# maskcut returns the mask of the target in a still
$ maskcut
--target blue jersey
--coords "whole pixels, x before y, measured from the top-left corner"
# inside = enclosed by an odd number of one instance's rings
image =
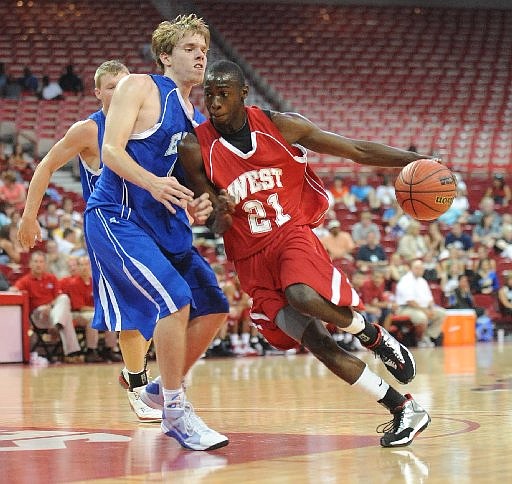
[[[101,148],[102,146],[105,128],[105,116],[104,111],[100,110],[87,117],[92,120],[97,124],[98,132],[98,144],[100,156],[100,164],[97,171],[92,170],[83,159],[79,155],[79,160],[80,178],[82,186],[83,199],[87,202],[101,173],[103,165],[101,161]]]
[[[111,216],[134,221],[138,225],[163,249],[170,254],[178,255],[189,251],[192,244],[192,233],[186,213],[181,207],[175,206],[177,212],[174,216],[146,190],[122,178],[107,166],[105,166],[87,205],[87,211],[101,208]],[[189,117],[183,100],[175,83],[170,78],[160,75],[150,75],[160,91],[161,114],[157,124],[141,133],[131,134],[125,150],[139,165],[158,176],[174,176],[183,184],[183,171],[177,160],[177,147],[182,138],[203,120],[204,116],[196,110],[193,119]]]

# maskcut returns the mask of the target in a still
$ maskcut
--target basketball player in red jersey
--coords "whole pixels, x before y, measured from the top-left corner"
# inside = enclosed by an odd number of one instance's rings
[[[347,158],[366,165],[400,167],[425,156],[375,143],[348,139],[322,130],[299,114],[268,112],[244,105],[248,90],[243,73],[237,65],[228,61],[220,61],[208,67],[204,86],[205,102],[211,119],[195,129],[195,134],[188,134],[179,147],[180,159],[186,171],[190,188],[196,193],[208,192],[215,208],[208,224],[214,232],[223,234],[227,257],[234,262],[242,287],[253,299],[251,317],[271,344],[281,349],[289,349],[301,343],[307,348],[336,375],[351,385],[366,392],[391,411],[394,420],[384,430],[381,445],[387,447],[408,445],[430,422],[429,414],[409,395],[402,395],[369,369],[364,362],[339,348],[322,322],[332,323],[357,337],[363,345],[377,354],[395,378],[402,383],[407,383],[415,377],[415,364],[411,354],[380,326],[367,323],[358,311],[364,306],[345,275],[335,268],[319,240],[312,232],[312,227],[320,223],[327,208],[327,197],[320,182],[307,165],[306,149]]]

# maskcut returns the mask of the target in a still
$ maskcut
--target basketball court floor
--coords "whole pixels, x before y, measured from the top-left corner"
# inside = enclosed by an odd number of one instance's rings
[[[201,360],[191,371],[188,394],[198,413],[210,426],[230,437],[228,447],[209,452],[186,451],[160,432],[159,424],[139,423],[129,407],[125,392],[117,383],[119,364],[59,365],[43,368],[18,365],[0,365],[0,483],[55,483],[68,482],[123,483],[127,482],[212,483],[380,483],[509,483],[512,469],[512,342],[453,347],[414,350],[418,368],[417,378],[408,386],[394,385],[413,395],[431,413],[432,423],[409,447],[390,449],[380,447],[376,427],[390,419],[385,409],[338,380],[310,355]],[[367,352],[359,354],[372,368],[391,382],[381,362]],[[156,366],[151,365],[153,375],[157,374]]]

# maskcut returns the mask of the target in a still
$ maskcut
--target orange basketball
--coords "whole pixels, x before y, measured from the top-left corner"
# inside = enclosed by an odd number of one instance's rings
[[[456,194],[457,183],[456,178],[448,168],[436,161],[429,159],[419,159],[409,164],[402,169],[395,182],[395,191],[396,197],[402,209],[409,215],[418,220],[425,221],[434,220],[448,210],[451,205]]]

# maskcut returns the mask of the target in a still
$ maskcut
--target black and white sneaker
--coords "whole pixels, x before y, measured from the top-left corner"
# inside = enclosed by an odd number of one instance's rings
[[[400,383],[405,384],[410,382],[416,376],[416,370],[415,361],[412,355],[406,347],[400,343],[381,326],[377,324],[374,324],[379,333],[376,341],[371,345],[366,347],[377,355],[385,365],[387,369]]]
[[[386,423],[381,425],[377,428],[377,432],[384,434],[379,441],[382,447],[398,447],[405,446],[411,443],[413,439],[427,427],[431,420],[427,412],[414,400],[410,394],[404,395],[407,399],[403,404],[395,409],[392,413],[394,415],[392,420]]]

